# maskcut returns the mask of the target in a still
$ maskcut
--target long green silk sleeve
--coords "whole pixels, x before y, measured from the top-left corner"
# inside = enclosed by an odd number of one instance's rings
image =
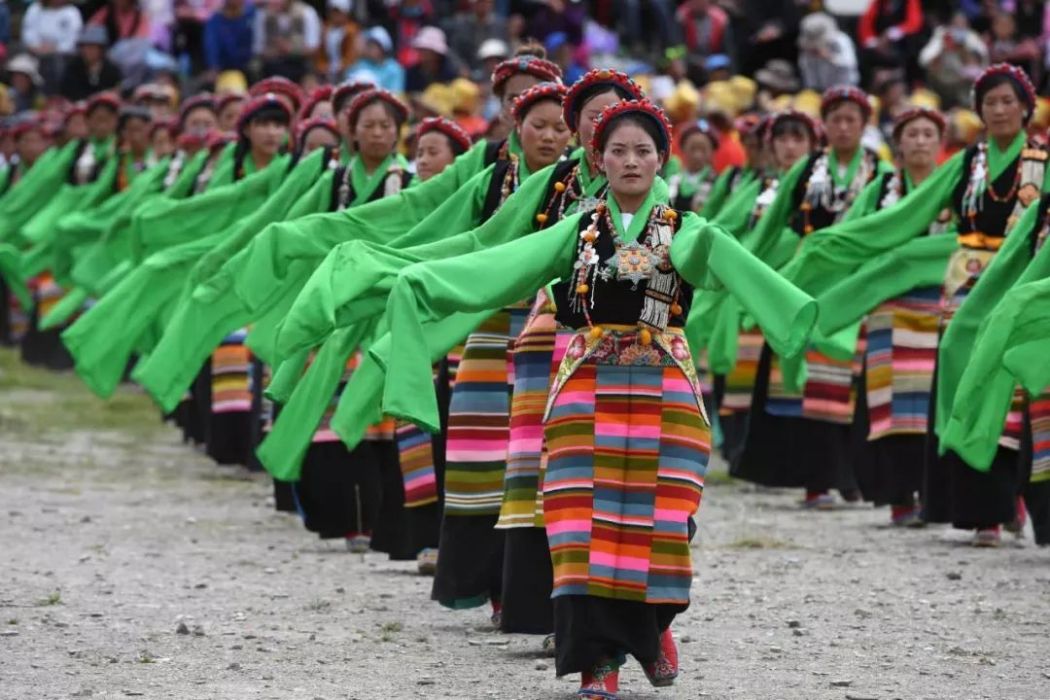
[[[1009,292],[1003,303],[1011,307],[1009,312],[1016,314],[1016,321],[1004,355],[1004,366],[1031,395],[1040,395],[1050,384],[1050,363],[1045,362],[1050,350],[1050,278],[1016,287]],[[1017,306],[1015,313],[1012,308]]]
[[[938,414],[941,450],[952,449],[977,470],[986,471],[992,462],[1010,405],[1016,380],[1003,366],[1003,357],[1009,345],[1021,307],[1017,306],[1017,298],[1005,301],[1011,288],[1046,278],[1050,273],[1050,249],[1043,247],[1035,258],[1029,258],[1031,243],[1039,218],[1040,206],[1029,206],[1004,245],[985,271],[957,314],[948,325],[939,355],[938,376],[947,375],[947,383],[938,382],[938,392],[955,390],[951,403],[938,401],[938,409],[944,406],[947,413],[943,421]],[[962,315],[962,309],[969,305],[968,313]],[[1018,295],[1026,300],[1026,292]]]
[[[819,294],[847,277],[859,266],[885,252],[892,250],[925,232],[948,203],[952,191],[962,174],[963,154],[958,154],[938,168],[933,174],[909,195],[892,206],[870,215],[823,229],[805,237],[797,256],[781,271],[800,288],[812,294]]]
[[[793,251],[797,244],[797,236],[787,228],[788,223],[795,206],[794,193],[798,183],[806,167],[806,159],[802,159],[791,168],[783,177],[779,185],[773,202],[759,220],[753,229],[744,233],[740,241],[755,256],[774,267],[778,267],[785,261],[781,259],[783,249],[787,248]]]
[[[441,430],[431,368],[433,351],[428,342],[423,326],[453,314],[489,311],[522,301],[572,267],[572,256],[575,250],[580,214],[576,214],[545,230],[496,247],[488,248],[470,254],[413,265],[403,271],[390,294],[387,310],[390,333],[398,349],[389,359],[383,405],[384,413],[411,421],[432,433]]]
[[[700,215],[709,220],[713,219],[721,212],[722,208],[735,193],[730,191],[730,183],[735,169],[730,167],[725,169],[716,179],[701,211]],[[743,187],[751,184],[757,175],[749,167],[736,185],[737,192]]]
[[[10,291],[17,299],[22,309],[29,310],[32,305],[32,298],[27,286],[21,276],[21,257],[14,247],[5,243],[0,243],[0,276],[4,281]]]
[[[761,192],[762,186],[762,180],[752,180],[729,195],[724,204],[713,218],[701,215],[721,226],[738,238],[743,234],[748,223],[757,198]]]
[[[194,184],[208,157],[207,149],[202,149],[186,159],[174,181],[164,191],[164,196],[173,199],[183,199],[191,195]]]
[[[12,242],[19,246],[24,242],[20,235],[21,228],[38,212],[51,201],[53,194],[61,188],[65,182],[77,151],[78,143],[73,141],[60,148],[47,151],[0,202],[0,241]]]

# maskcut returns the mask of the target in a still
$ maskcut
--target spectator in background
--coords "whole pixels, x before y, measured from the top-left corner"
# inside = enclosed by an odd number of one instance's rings
[[[205,65],[204,38],[204,28],[207,21],[221,6],[223,0],[174,0],[175,25],[173,35],[173,53],[181,60],[184,70],[191,75],[201,72]]]
[[[925,21],[920,0],[872,0],[858,24],[858,38],[862,51],[862,64],[870,77],[874,69],[882,67],[899,67],[905,69],[909,81],[918,78],[918,65],[916,59],[918,48],[916,43]]]
[[[358,55],[358,43],[360,27],[352,18],[353,0],[327,0],[327,13],[323,29],[322,49],[317,54],[316,69],[331,82],[339,82],[348,68],[356,62]]]
[[[11,13],[10,8],[6,0],[0,0],[0,47],[6,51],[7,44],[11,42]]]
[[[477,56],[477,48],[486,41],[494,39],[506,42],[510,39],[506,19],[495,14],[492,0],[468,0],[466,4],[468,11],[458,13],[444,23],[444,28],[451,52],[457,62],[468,67],[473,71],[480,68],[480,61]]]
[[[929,85],[942,99],[942,108],[947,109],[958,106],[968,106],[972,86],[976,77],[989,62],[986,45],[970,27],[965,13],[956,12],[949,24],[937,27],[930,40],[920,53],[919,62],[925,71]]]
[[[586,8],[585,3],[565,0],[540,0],[538,8],[533,14],[527,23],[524,36],[544,42],[548,36],[556,32],[562,32],[567,35],[571,44],[578,45],[582,43],[584,22],[586,18]]]
[[[44,79],[45,92],[52,93],[56,91],[60,82],[66,59],[76,51],[77,38],[83,26],[83,21],[79,10],[64,0],[39,0],[30,5],[22,19],[21,33],[23,45],[40,61],[40,72]]]
[[[13,103],[16,112],[38,109],[41,105],[42,99],[41,89],[43,85],[43,79],[39,72],[37,59],[28,54],[20,54],[15,56],[7,63],[6,68],[10,90],[9,96]]]
[[[744,74],[751,75],[770,61],[780,59],[796,65],[798,52],[796,42],[801,11],[795,0],[724,0],[721,4],[730,14],[736,53],[736,64]]]
[[[677,18],[680,25],[687,54],[687,62],[694,66],[703,66],[707,56],[718,54],[729,54],[733,52],[732,31],[727,13],[710,0],[687,0],[678,9]]]
[[[60,94],[73,102],[84,100],[97,92],[114,88],[121,82],[122,76],[119,69],[106,58],[106,48],[110,42],[105,26],[90,25],[84,27],[77,41],[77,55],[68,61],[61,83]]]
[[[586,67],[578,61],[579,47],[569,43],[568,36],[563,32],[556,32],[546,37],[545,48],[549,60],[557,64],[562,70],[564,82],[569,86],[586,73]]]
[[[802,20],[798,42],[800,51],[799,64],[803,87],[820,92],[837,85],[857,85],[859,81],[858,62],[853,42],[847,34],[839,29],[834,18],[822,11],[807,16]]]
[[[497,65],[510,56],[510,49],[507,43],[497,39],[491,39],[482,43],[477,52],[477,58],[481,65],[474,75],[481,91],[481,104],[480,113],[487,123],[498,117],[501,107],[499,98],[492,93],[491,76]]]
[[[127,39],[150,39],[151,29],[149,21],[139,4],[138,0],[111,0],[91,16],[88,24],[105,28],[111,45]]]
[[[418,60],[418,55],[413,47],[413,43],[418,33],[426,26],[431,24],[434,16],[434,11],[430,0],[400,0],[387,11],[389,15],[397,52],[395,57],[402,66],[413,66]]]
[[[421,93],[434,82],[447,83],[457,77],[448,55],[448,47],[444,32],[436,27],[424,27],[418,33],[413,42],[413,48],[418,56],[418,62],[406,71],[405,90],[409,93]]]
[[[206,23],[204,29],[204,45],[205,59],[208,70],[215,74],[223,71],[234,70],[246,73],[252,57],[254,23],[254,8],[246,8],[244,0],[224,0],[221,10],[213,14]]]
[[[405,72],[402,66],[390,56],[393,49],[391,38],[387,30],[380,26],[370,28],[363,34],[364,44],[361,58],[348,69],[346,79],[373,83],[379,87],[397,93],[405,92]]]
[[[992,13],[990,33],[987,42],[990,63],[1009,63],[1021,67],[1031,76],[1036,76],[1041,52],[1036,38],[1020,36],[1016,19],[1013,13],[1002,10],[997,10]]]
[[[659,53],[680,41],[675,21],[676,3],[672,0],[615,0],[616,14],[619,19],[618,31],[634,54],[643,55],[652,49],[654,41]]]
[[[280,75],[296,82],[300,81],[308,71],[308,58],[317,51],[321,43],[321,24],[317,13],[311,6],[300,0],[265,0],[256,13],[255,32],[255,54],[262,59],[262,73],[266,76]]]

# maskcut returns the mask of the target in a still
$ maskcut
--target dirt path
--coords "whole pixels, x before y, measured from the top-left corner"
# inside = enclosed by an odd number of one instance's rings
[[[126,389],[109,405],[94,401],[71,377],[28,372],[0,353],[0,562],[0,698],[120,698],[239,699],[520,698],[528,700],[571,697],[576,678],[555,679],[551,662],[538,656],[539,638],[492,633],[484,611],[448,612],[428,601],[429,580],[415,574],[414,565],[389,562],[379,555],[358,556],[308,535],[294,517],[274,513],[266,478],[217,466],[180,443],[174,429],[161,426],[146,399]],[[761,493],[714,477],[706,493],[696,545],[694,603],[676,623],[684,673],[675,689],[649,689],[638,665],[629,665],[621,676],[625,699],[685,698],[974,698],[1033,700],[1050,698],[1050,551],[1029,546],[973,551],[949,530],[890,531],[886,512],[860,508],[810,514],[797,512],[792,493]]]

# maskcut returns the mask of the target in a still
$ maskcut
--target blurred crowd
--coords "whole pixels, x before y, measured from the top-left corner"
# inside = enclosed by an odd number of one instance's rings
[[[1,117],[29,110],[59,110],[104,89],[131,95],[138,89],[175,108],[181,98],[197,92],[238,93],[261,77],[284,76],[306,87],[361,79],[408,96],[418,118],[437,114],[453,118],[474,137],[499,136],[498,101],[490,94],[489,73],[524,41],[539,41],[570,83],[594,66],[622,69],[638,78],[678,123],[708,117],[716,128],[728,129],[738,114],[790,106],[816,113],[821,91],[833,85],[855,84],[870,92],[877,109],[870,140],[880,141],[879,132],[909,103],[937,106],[950,115],[953,142],[964,143],[976,137],[980,121],[966,109],[974,77],[990,63],[1007,62],[1023,67],[1038,85],[1046,86],[1050,56],[1050,6],[1034,0],[963,0],[956,2],[905,0],[720,0],[258,0],[37,0],[0,2]],[[1033,123],[1036,130],[1050,125],[1050,101],[1043,100]],[[735,160],[730,153],[719,165]]]

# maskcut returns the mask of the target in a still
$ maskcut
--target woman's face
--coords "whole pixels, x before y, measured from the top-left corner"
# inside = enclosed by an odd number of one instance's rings
[[[504,84],[501,99],[501,114],[504,120],[508,124],[513,124],[512,108],[515,99],[527,90],[540,82],[538,78],[528,74],[516,74],[508,79]]]
[[[320,148],[329,147],[337,147],[339,143],[338,137],[327,128],[312,128],[305,136],[303,144],[303,155],[308,154]]]
[[[247,125],[247,133],[253,152],[269,156],[275,156],[286,140],[288,129],[288,125],[279,121],[271,119],[254,119]]]
[[[613,90],[596,94],[583,103],[578,119],[577,127],[581,144],[587,151],[592,163],[597,163],[597,154],[591,152],[595,121],[602,112],[608,107],[618,103],[622,100]]]
[[[772,142],[773,154],[778,169],[783,172],[787,171],[799,160],[810,152],[812,148],[812,142],[808,136],[795,130],[791,130],[774,137]]]
[[[711,164],[714,151],[714,146],[709,137],[702,133],[692,133],[683,145],[682,153],[685,161],[686,170],[695,174]]]
[[[315,104],[307,118],[333,118],[333,109],[330,101],[326,100],[322,100]]]
[[[906,167],[910,167],[927,169],[936,165],[936,158],[941,142],[941,134],[936,124],[931,119],[920,117],[907,122],[901,130],[898,140],[898,147],[902,163]]]
[[[856,150],[859,146],[865,125],[863,113],[860,106],[852,102],[844,101],[833,107],[824,120],[829,145],[838,153],[849,153]]]
[[[30,164],[35,162],[38,157],[46,151],[49,145],[49,141],[39,129],[30,129],[21,135],[16,142],[16,149],[22,162]]]
[[[233,132],[236,128],[237,119],[243,103],[239,100],[233,100],[224,106],[218,115],[218,125],[220,130],[224,132]]]
[[[149,147],[151,142],[150,133],[150,124],[145,120],[137,118],[127,119],[122,129],[121,138],[125,147],[135,153],[144,153]]]
[[[205,135],[218,126],[218,121],[214,112],[210,109],[206,107],[198,107],[191,110],[186,116],[184,120],[184,130],[189,133],[200,135]]]
[[[605,172],[610,188],[614,194],[637,197],[648,193],[663,162],[663,155],[659,152],[653,139],[642,127],[630,122],[613,126],[613,131],[609,134],[601,156],[601,168]]]
[[[71,140],[75,140],[89,137],[89,133],[86,116],[80,113],[76,113],[68,118],[65,125],[65,132],[67,137]]]
[[[1003,83],[987,91],[982,98],[980,108],[980,115],[986,127],[989,137],[1004,139],[1015,137],[1023,128],[1026,108],[1012,84]]]
[[[87,116],[87,125],[89,133],[92,139],[100,140],[108,138],[115,134],[118,122],[118,116],[116,112],[106,107],[98,107],[90,112]]]
[[[529,109],[518,131],[527,166],[534,172],[538,169],[554,163],[561,155],[568,144],[571,134],[564,122],[560,103],[550,100],[543,100]]]
[[[447,135],[437,132],[428,132],[418,139],[416,158],[416,167],[418,179],[425,181],[442,171],[456,159]]]
[[[398,136],[398,125],[386,107],[381,103],[377,101],[366,106],[358,113],[353,132],[358,151],[364,158],[374,162],[382,161],[393,151],[396,145]]]
[[[153,131],[151,139],[151,148],[155,156],[159,158],[167,157],[173,153],[175,149],[175,141],[171,132],[166,128],[159,128]]]

